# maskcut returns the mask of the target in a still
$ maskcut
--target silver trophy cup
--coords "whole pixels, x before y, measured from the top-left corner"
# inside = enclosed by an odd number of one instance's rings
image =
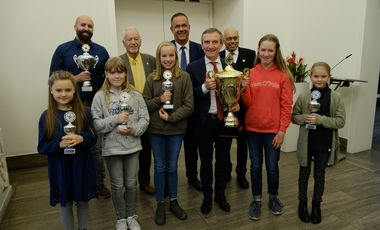
[[[76,55],[73,56],[74,61],[77,65],[79,69],[80,67],[82,70],[89,71],[90,68],[92,67],[96,68],[95,67],[99,60],[99,57],[96,55],[95,57],[88,53],[89,49],[90,51],[90,46],[87,44],[83,44],[82,47],[83,54],[78,56]],[[93,90],[91,84],[92,83],[88,80],[83,82],[82,89],[83,92],[90,92]]]
[[[318,112],[320,108],[320,103],[316,100],[320,98],[321,94],[319,91],[315,90],[311,92],[311,96],[312,100],[308,103],[308,109],[310,113],[314,113]],[[312,129],[314,130],[316,129],[316,125],[314,124],[307,124],[304,126],[308,129]]]
[[[172,74],[171,71],[167,70],[163,73],[164,80],[165,78],[166,80],[162,83],[162,87],[163,91],[173,91],[173,82],[169,80],[172,78]],[[167,110],[175,108],[174,107],[174,106],[170,100],[166,100],[163,106],[163,109]]]
[[[120,101],[120,109],[122,112],[126,112],[129,115],[133,114],[133,109],[128,103],[130,99],[130,95],[128,93],[124,92],[122,93],[121,93],[119,101]],[[126,129],[128,125],[129,121],[128,123],[124,122],[119,125],[119,128]]]
[[[69,123],[63,127],[66,134],[71,134],[75,133],[76,129],[76,126],[71,123],[74,122],[76,118],[75,112],[69,111],[64,114],[64,120]],[[69,146],[64,149],[64,154],[75,154],[75,148],[73,147],[69,147]]]

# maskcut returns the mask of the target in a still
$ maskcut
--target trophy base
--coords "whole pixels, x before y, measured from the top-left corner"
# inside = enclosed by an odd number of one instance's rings
[[[307,124],[305,125],[306,129],[310,129],[315,130],[316,129],[316,125],[311,124]]]
[[[227,127],[235,128],[239,126],[239,122],[237,117],[233,115],[233,113],[232,112],[228,112],[228,114],[224,119],[224,126]]]
[[[70,155],[75,154],[75,148],[71,148],[69,147],[64,149],[64,154],[66,154]]]
[[[93,90],[92,86],[82,86],[82,92],[92,92]]]
[[[172,104],[164,104],[163,107],[164,110],[167,110],[174,109],[174,105]]]
[[[223,137],[227,137],[236,138],[240,136],[240,133],[238,127],[231,127],[221,126],[219,130],[219,136]]]
[[[119,128],[122,129],[127,129],[127,124],[122,124],[118,125]]]

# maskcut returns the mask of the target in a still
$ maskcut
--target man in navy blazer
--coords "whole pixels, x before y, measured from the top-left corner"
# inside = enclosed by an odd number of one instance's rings
[[[171,26],[170,28],[173,34],[174,38],[171,42],[176,46],[178,54],[180,66],[182,70],[186,71],[186,68],[189,63],[197,60],[203,57],[204,53],[201,45],[195,42],[189,40],[190,26],[187,16],[183,13],[180,12],[175,14],[171,18]],[[186,169],[186,175],[188,179],[188,183],[195,189],[199,191],[201,190],[201,184],[197,176],[197,172],[198,150],[197,146],[195,145],[196,141],[195,137],[191,135],[187,128],[184,138],[185,163]],[[190,121],[193,119],[188,119],[188,127],[193,126]]]
[[[225,191],[227,180],[227,171],[229,155],[229,147],[231,144],[232,138],[218,135],[223,124],[223,107],[218,106],[218,98],[216,93],[217,85],[215,79],[206,77],[208,71],[221,72],[225,65],[224,61],[220,59],[219,52],[223,45],[222,36],[221,32],[215,28],[209,28],[204,31],[202,35],[202,47],[205,53],[204,57],[196,61],[189,64],[186,71],[189,73],[192,81],[194,93],[194,110],[191,123],[194,124],[189,128],[194,136],[197,136],[197,141],[201,162],[200,176],[202,185],[202,190],[204,198],[201,207],[202,214],[207,214],[211,211],[213,191],[213,154],[215,145],[215,194],[214,201],[218,203],[220,208],[226,212],[230,212],[230,206],[226,199]],[[237,103],[232,110],[234,112],[239,110],[239,106]]]
[[[224,31],[224,40],[225,50],[220,52],[220,56],[223,60],[227,55],[233,55],[233,67],[237,70],[242,71],[246,68],[253,68],[256,55],[255,51],[250,49],[239,47],[239,35],[238,31],[234,28],[226,28]],[[248,150],[246,137],[244,131],[243,133],[245,122],[245,113],[246,111],[241,102],[240,104],[240,110],[237,114],[241,127],[241,131],[237,139],[237,164],[236,166],[237,182],[240,187],[246,189],[249,187],[249,183],[246,177],[247,167],[246,169]],[[230,159],[229,162],[229,178],[231,178],[232,164]]]

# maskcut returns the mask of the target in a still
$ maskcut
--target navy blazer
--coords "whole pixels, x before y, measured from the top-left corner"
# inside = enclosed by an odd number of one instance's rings
[[[242,71],[246,68],[250,68],[249,69],[253,68],[256,55],[255,51],[250,49],[238,47],[238,51],[239,51],[237,62],[233,64],[233,67],[237,70]],[[224,50],[220,52],[220,58],[224,60],[226,51]]]
[[[204,94],[202,90],[202,85],[205,81],[206,71],[205,59],[203,56],[202,58],[188,64],[186,71],[189,73],[192,82],[193,88],[194,94],[193,92],[194,100],[194,110],[192,116],[188,119],[190,119],[189,124],[191,124],[190,131],[195,133],[194,134],[198,133],[203,130],[206,123],[207,119],[208,112],[211,104],[210,93]],[[223,59],[221,59],[221,64],[224,69],[226,65]]]
[[[190,58],[189,63],[193,62],[203,57],[204,57],[204,52],[201,45],[198,43],[191,41],[189,41],[189,56]],[[175,40],[170,41],[175,45],[176,45]]]

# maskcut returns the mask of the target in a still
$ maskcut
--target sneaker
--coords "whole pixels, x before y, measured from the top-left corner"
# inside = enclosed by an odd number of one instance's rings
[[[258,201],[254,200],[251,204],[250,206],[248,216],[249,214],[249,218],[256,221],[259,220],[261,213],[261,201]]]
[[[127,218],[127,223],[129,230],[141,230],[141,228],[139,224],[136,219],[139,217],[136,215],[134,215]]]
[[[127,221],[124,217],[123,219],[121,219],[117,220],[115,227],[116,230],[128,230]]]
[[[281,215],[283,211],[283,205],[279,199],[278,200],[277,196],[275,196],[269,199],[269,209],[271,210],[272,214],[277,215]]]
[[[105,199],[110,198],[111,194],[109,190],[104,184],[101,184],[97,186],[97,189],[100,196]]]

